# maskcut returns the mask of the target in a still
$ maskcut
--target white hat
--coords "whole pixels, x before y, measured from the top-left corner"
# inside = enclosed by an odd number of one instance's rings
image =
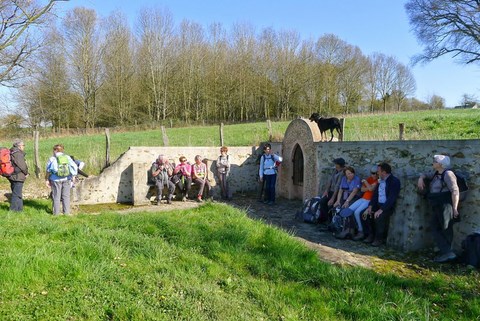
[[[444,155],[434,155],[434,161],[442,165],[443,168],[450,166],[450,158],[448,156]]]

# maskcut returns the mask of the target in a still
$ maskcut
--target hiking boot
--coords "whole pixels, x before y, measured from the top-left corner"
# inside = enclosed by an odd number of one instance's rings
[[[367,238],[362,241],[365,243],[372,243],[374,240],[374,236],[373,234],[369,234]]]
[[[275,205],[275,202],[274,201],[270,201],[266,204],[269,205]]]
[[[434,262],[439,263],[444,263],[452,260],[456,258],[456,254],[451,251],[450,251],[444,254],[440,255],[439,255],[434,258]]]
[[[360,241],[364,239],[365,238],[365,234],[362,232],[358,232],[357,235],[352,238],[352,240],[356,241]]]
[[[172,204],[172,202],[171,198],[168,198],[167,200],[167,204]]]
[[[187,197],[185,196],[182,197],[182,202],[186,202],[187,201]]]
[[[345,229],[343,230],[339,233],[334,236],[338,239],[343,239],[350,238],[351,236],[350,229]]]
[[[198,196],[196,200],[196,201],[200,203],[203,202],[202,197],[200,196]]]

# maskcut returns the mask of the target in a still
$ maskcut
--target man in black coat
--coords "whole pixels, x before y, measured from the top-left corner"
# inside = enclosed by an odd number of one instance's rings
[[[394,211],[395,205],[400,192],[401,184],[398,178],[391,174],[391,166],[387,163],[380,163],[378,166],[379,183],[377,188],[375,191],[369,206],[364,213],[368,216],[369,234],[367,238],[364,242],[373,244],[371,246],[380,246],[386,242],[390,217]]]
[[[10,209],[12,211],[18,212],[23,211],[23,186],[27,176],[28,176],[28,167],[25,160],[25,151],[24,153],[25,146],[23,141],[19,139],[14,139],[13,146],[10,150],[10,154],[12,166],[14,167],[14,171],[12,175],[8,177],[11,187],[12,194],[11,198]]]

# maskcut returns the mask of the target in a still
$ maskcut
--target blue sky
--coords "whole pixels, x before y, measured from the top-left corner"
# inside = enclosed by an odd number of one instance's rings
[[[95,9],[101,17],[105,17],[115,10],[119,10],[127,15],[132,25],[134,24],[140,9],[158,7],[170,11],[177,25],[184,19],[197,22],[206,27],[211,23],[218,22],[228,29],[235,23],[249,23],[259,31],[266,27],[272,27],[276,30],[297,30],[304,39],[317,39],[327,33],[332,33],[351,44],[359,47],[366,56],[374,52],[381,52],[395,57],[404,64],[409,64],[412,56],[421,52],[421,48],[412,34],[404,8],[405,1],[395,0],[294,0],[273,0],[269,1],[255,0],[221,0],[205,0],[190,1],[184,0],[72,0],[66,3],[61,2],[58,9],[63,12],[77,6],[81,6]],[[445,57],[425,65],[418,65],[411,67],[417,82],[416,98],[426,101],[433,94],[445,97],[447,106],[454,106],[460,103],[463,94],[474,95],[480,99],[480,86],[478,82],[480,71],[480,66],[476,65],[465,66],[458,64],[450,57]]]

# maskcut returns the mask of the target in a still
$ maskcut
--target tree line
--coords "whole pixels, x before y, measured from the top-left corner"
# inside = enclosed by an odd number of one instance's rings
[[[411,69],[393,57],[381,53],[363,54],[360,48],[345,41],[332,34],[325,34],[316,39],[303,40],[298,32],[291,30],[277,30],[266,28],[258,31],[250,24],[235,24],[229,30],[217,22],[205,27],[195,22],[184,20],[176,24],[168,10],[157,8],[144,8],[131,26],[125,14],[118,11],[102,18],[92,9],[76,7],[59,19],[42,19],[41,42],[28,56],[28,76],[14,82],[19,89],[16,101],[22,112],[9,116],[12,123],[20,123],[24,114],[29,126],[51,126],[55,129],[107,127],[157,122],[173,119],[186,123],[204,120],[211,122],[236,122],[269,119],[285,120],[319,111],[322,115],[413,110],[445,107],[445,99],[434,94],[426,103],[411,97],[417,88]],[[13,83],[10,79],[4,77],[0,83]],[[48,1],[50,6],[56,1]]]

